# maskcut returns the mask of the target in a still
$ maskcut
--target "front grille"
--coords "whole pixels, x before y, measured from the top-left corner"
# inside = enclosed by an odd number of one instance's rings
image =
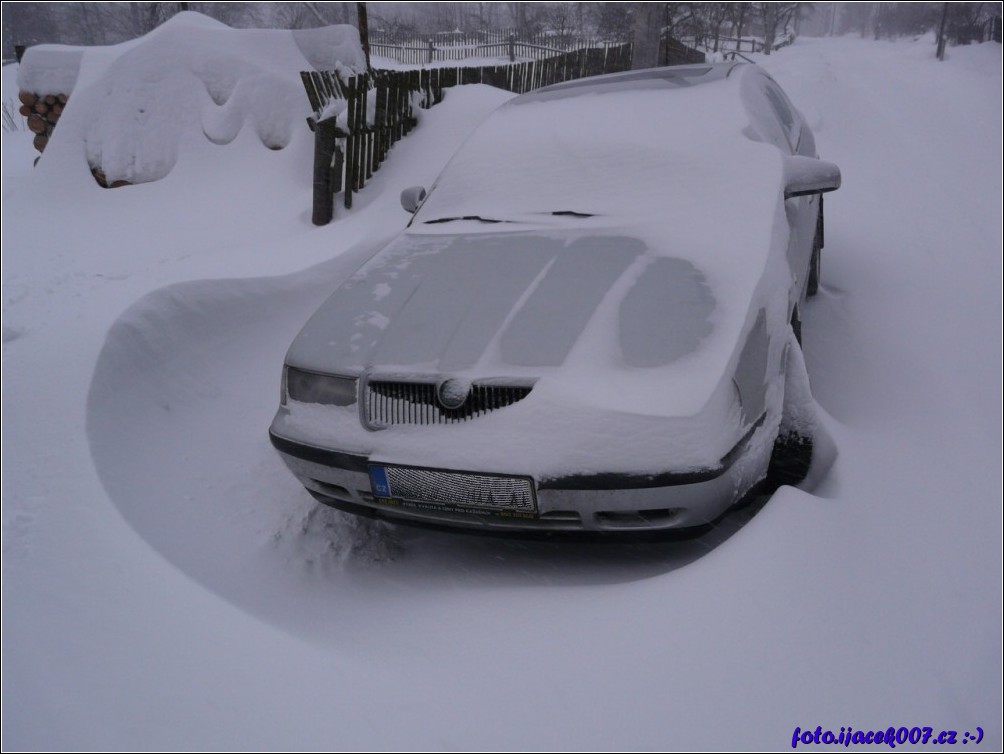
[[[495,476],[482,474],[449,472],[402,467],[385,467],[392,496],[403,500],[451,506],[455,505],[501,511],[510,511],[532,515],[536,510],[532,481],[526,478]]]
[[[366,418],[371,427],[399,424],[447,424],[468,421],[495,410],[509,406],[525,398],[532,391],[532,386],[505,385],[473,383],[463,403],[458,408],[447,408],[441,404],[437,395],[438,382],[420,382],[371,379],[366,382],[365,395]]]

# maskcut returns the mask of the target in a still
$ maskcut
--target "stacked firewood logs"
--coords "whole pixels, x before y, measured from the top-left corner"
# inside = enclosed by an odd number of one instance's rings
[[[33,144],[37,151],[43,152],[60,118],[68,100],[68,94],[54,94],[42,95],[22,90],[18,93],[21,104],[19,110],[20,114],[26,118],[28,128],[35,134]],[[115,188],[130,184],[124,180],[119,180],[109,183],[100,168],[92,168],[91,172],[98,184],[105,188]]]
[[[34,146],[39,152],[43,152],[54,129],[60,118],[68,98],[66,94],[56,94],[40,95],[22,90],[18,93],[21,104],[19,110],[20,114],[27,118],[27,126],[35,135],[33,142]]]

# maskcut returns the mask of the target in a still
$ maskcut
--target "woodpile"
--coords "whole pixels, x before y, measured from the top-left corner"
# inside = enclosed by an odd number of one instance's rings
[[[27,119],[27,126],[34,134],[33,145],[38,152],[43,152],[66,105],[69,97],[65,94],[54,94],[42,95],[23,90],[19,92],[20,107],[18,112]],[[91,172],[98,184],[104,188],[115,188],[131,184],[127,180],[117,180],[109,183],[100,168],[92,168]]]
[[[27,126],[35,135],[33,144],[37,151],[43,152],[54,129],[60,118],[68,98],[66,94],[54,94],[42,95],[22,90],[19,93],[20,106],[19,113],[27,119]]]
[[[124,186],[131,185],[129,181],[121,179],[109,183],[104,173],[100,168],[92,167],[91,172],[96,182],[103,188],[116,188]]]

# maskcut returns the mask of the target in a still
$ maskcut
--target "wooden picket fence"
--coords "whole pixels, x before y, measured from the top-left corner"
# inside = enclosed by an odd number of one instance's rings
[[[436,102],[442,99],[442,89],[463,84],[486,84],[518,94],[522,94],[546,86],[585,77],[628,70],[631,65],[631,46],[626,44],[617,47],[582,49],[564,53],[541,60],[518,63],[476,67],[444,67],[422,70],[427,76],[429,91]]]
[[[377,55],[393,59],[400,63],[414,65],[426,65],[437,62],[458,61],[473,58],[507,58],[511,62],[521,59],[538,60],[568,51],[567,49],[524,42],[513,39],[509,41],[486,43],[469,46],[452,46],[444,47],[436,46],[431,39],[425,46],[411,46],[370,43],[371,51]]]
[[[581,49],[544,59],[516,64],[476,67],[446,67],[405,71],[376,71],[342,79],[337,72],[302,72],[301,77],[314,114],[307,121],[315,136],[312,222],[317,225],[327,224],[334,217],[334,194],[343,192],[345,209],[351,208],[353,194],[361,190],[386,157],[391,146],[409,132],[417,123],[415,108],[428,108],[442,100],[445,88],[463,84],[486,84],[520,94],[545,86],[588,76],[627,70],[632,66],[630,44],[614,47]]]
[[[436,48],[446,50],[452,48],[471,48],[487,44],[503,44],[513,40],[517,42],[532,45],[558,48],[562,51],[627,43],[629,39],[605,40],[579,35],[572,32],[543,32],[528,34],[514,27],[507,28],[489,29],[469,33],[451,32],[442,32],[431,35],[410,35],[394,34],[379,30],[370,29],[369,37],[371,46],[375,44],[396,47],[415,47],[426,48],[431,41]]]
[[[327,224],[333,218],[335,193],[343,192],[345,208],[352,208],[352,193],[360,191],[386,158],[391,146],[412,130],[417,123],[414,106],[429,107],[434,103],[430,95],[416,101],[415,93],[430,89],[427,83],[423,88],[423,71],[376,71],[342,79],[337,72],[302,71],[301,77],[314,113],[307,121],[315,137],[312,221],[317,225]],[[332,103],[344,103],[336,115],[326,111]],[[372,117],[368,117],[373,100]]]
[[[723,53],[742,52],[762,53],[765,49],[764,39],[752,37],[745,37],[739,38],[721,35],[717,39],[717,49],[715,45],[715,36],[684,37],[683,42],[691,48],[701,48],[711,51],[715,50]],[[794,42],[795,38],[794,34],[789,34],[775,40],[771,50],[774,51],[790,45]]]

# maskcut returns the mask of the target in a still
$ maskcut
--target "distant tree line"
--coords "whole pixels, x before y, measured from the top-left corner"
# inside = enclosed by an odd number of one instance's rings
[[[557,36],[604,39],[610,41],[629,41],[641,26],[675,36],[710,37],[740,30],[745,34],[763,34],[765,25],[777,30],[788,29],[811,10],[811,3],[695,2],[641,3],[623,2],[601,2],[471,3],[431,2],[427,3],[369,3],[371,26],[386,34],[403,38],[429,37],[446,32],[473,34],[483,30],[502,27],[515,29],[521,36],[532,37],[545,33]]]
[[[930,32],[939,32],[943,16],[945,20],[944,32],[948,40],[955,44],[966,44],[976,41],[985,41],[993,37],[995,28],[998,42],[1002,4],[998,2],[950,2],[946,3],[862,2],[857,3],[820,3],[808,32],[819,35],[839,35],[854,33],[877,39],[917,36]]]
[[[879,38],[921,34],[938,29],[944,14],[947,39],[960,44],[987,38],[987,30],[1001,14],[1001,3],[909,3],[887,2],[828,3],[790,2],[466,2],[383,3],[367,2],[370,29],[385,37],[428,38],[454,32],[470,34],[489,29],[514,28],[527,37],[545,33],[558,36],[627,41],[645,45],[645,36],[668,34],[676,37],[702,40],[711,49],[719,49],[723,38],[757,37],[769,48],[778,40],[802,33],[820,36],[853,33]],[[3,4],[3,59],[14,56],[14,46],[53,43],[88,45],[112,44],[141,36],[182,10],[195,10],[237,28],[303,28],[338,23],[357,24],[357,3],[343,2],[28,2]]]
[[[8,59],[14,55],[14,46],[53,43],[77,45],[107,45],[126,41],[146,34],[180,11],[186,10],[197,11],[235,28],[305,28],[344,23],[356,24],[357,15],[356,2],[285,2],[269,3],[247,2],[24,2],[20,3],[4,3],[2,25],[3,59]]]

